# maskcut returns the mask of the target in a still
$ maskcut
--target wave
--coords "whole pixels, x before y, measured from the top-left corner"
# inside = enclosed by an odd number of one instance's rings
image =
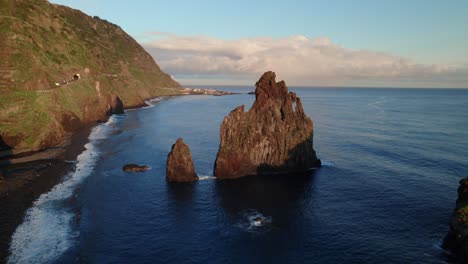
[[[444,243],[441,241],[437,241],[439,242],[435,243],[432,245],[433,249],[435,249],[440,252],[444,254],[449,256],[453,256],[453,253],[450,251],[446,249],[444,249],[442,245]]]
[[[199,178],[199,180],[214,180],[217,178],[213,176],[198,176]]]
[[[85,144],[85,149],[77,158],[75,170],[67,175],[61,183],[52,188],[52,190],[41,195],[26,212],[23,223],[17,227],[12,237],[10,248],[11,255],[7,258],[7,263],[49,263],[54,261],[74,245],[79,232],[73,229],[73,224],[76,220],[74,210],[69,202],[73,197],[75,191],[80,185],[92,172],[99,158],[99,152],[97,146],[100,141],[107,138],[115,128],[115,125],[122,117],[114,115],[109,118],[108,122],[94,127],[89,137],[89,143]]]
[[[322,159],[321,164],[323,167],[335,167],[335,164],[333,162],[329,161],[323,161]]]
[[[147,100],[144,102],[148,105],[144,107],[141,107],[145,109],[148,108],[153,108],[157,103],[163,99],[162,97],[157,97],[149,100]]]
[[[252,209],[248,209],[243,211],[239,213],[240,220],[237,226],[245,231],[252,233],[265,233],[271,230],[273,221],[272,217],[266,216],[256,210]]]

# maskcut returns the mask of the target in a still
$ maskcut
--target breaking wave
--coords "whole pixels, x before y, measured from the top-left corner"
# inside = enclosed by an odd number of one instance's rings
[[[246,231],[252,233],[264,233],[270,231],[272,228],[272,221],[273,223],[272,217],[265,216],[261,213],[256,210],[252,209],[248,209],[243,211],[240,213],[240,220],[237,226]]]
[[[334,167],[335,165],[333,162],[329,161],[323,161],[322,159],[321,164],[323,167]]]
[[[149,100],[147,100],[144,102],[148,105],[146,106],[141,108],[150,108],[154,107],[157,103],[163,99],[162,97],[157,97]]]
[[[63,181],[54,187],[47,193],[42,194],[33,204],[31,208],[27,210],[22,224],[18,226],[13,235],[10,247],[10,254],[7,263],[49,263],[56,260],[76,243],[76,237],[80,234],[73,228],[76,221],[76,215],[71,200],[77,187],[91,174],[99,158],[99,152],[97,146],[100,141],[107,138],[115,129],[115,125],[123,117],[114,115],[109,118],[108,122],[99,125],[94,127],[89,137],[89,142],[85,146],[85,150],[77,157],[75,170],[71,172],[65,177]]]
[[[217,178],[213,176],[197,176],[200,178],[197,180],[214,180]]]

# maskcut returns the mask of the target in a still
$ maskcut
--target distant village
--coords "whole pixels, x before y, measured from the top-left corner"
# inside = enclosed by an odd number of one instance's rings
[[[205,95],[211,95],[218,96],[234,94],[234,93],[231,92],[221,91],[213,89],[194,88],[184,88],[184,93],[186,94]]]

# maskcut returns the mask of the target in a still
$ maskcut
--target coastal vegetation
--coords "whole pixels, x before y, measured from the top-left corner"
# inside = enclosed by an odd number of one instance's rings
[[[63,6],[51,4],[45,0],[0,0],[0,47],[2,59],[0,63],[0,138],[12,149],[8,153],[17,153],[40,150],[60,143],[76,129],[84,125],[105,119],[112,105],[112,101],[117,97],[122,101],[125,107],[135,107],[144,104],[145,100],[156,96],[181,94],[181,86],[168,75],[163,72],[149,54],[133,39],[123,31],[120,27],[98,17],[91,17],[79,11]],[[80,74],[81,79],[71,82],[75,74]]]

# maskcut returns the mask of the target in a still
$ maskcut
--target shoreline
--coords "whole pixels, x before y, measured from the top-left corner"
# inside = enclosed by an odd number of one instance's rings
[[[40,195],[49,191],[57,184],[61,182],[66,175],[73,169],[74,165],[67,161],[76,159],[79,154],[85,149],[84,145],[88,142],[88,138],[94,125],[88,124],[77,131],[71,136],[66,145],[61,145],[60,150],[41,154],[40,152],[27,156],[15,158],[13,163],[0,165],[0,208],[2,208],[2,213],[0,216],[0,263],[5,263],[9,253],[9,249],[12,235],[16,229],[23,221],[26,211],[32,206],[34,201],[38,199]]]
[[[23,221],[26,212],[33,204],[38,199],[40,195],[49,191],[56,185],[60,183],[63,179],[74,167],[73,161],[85,150],[85,145],[89,142],[88,138],[93,128],[101,122],[84,124],[79,130],[72,133],[68,139],[64,140],[60,145],[35,152],[26,153],[0,158],[0,207],[2,210],[0,217],[0,263],[6,263],[7,258],[10,254],[9,250],[12,236],[16,229]],[[187,95],[204,95],[202,94],[176,94],[153,97],[148,99],[143,104],[126,106],[124,110],[133,110],[151,106],[146,102],[159,98],[163,100],[175,97]],[[112,116],[107,116],[107,120]]]

